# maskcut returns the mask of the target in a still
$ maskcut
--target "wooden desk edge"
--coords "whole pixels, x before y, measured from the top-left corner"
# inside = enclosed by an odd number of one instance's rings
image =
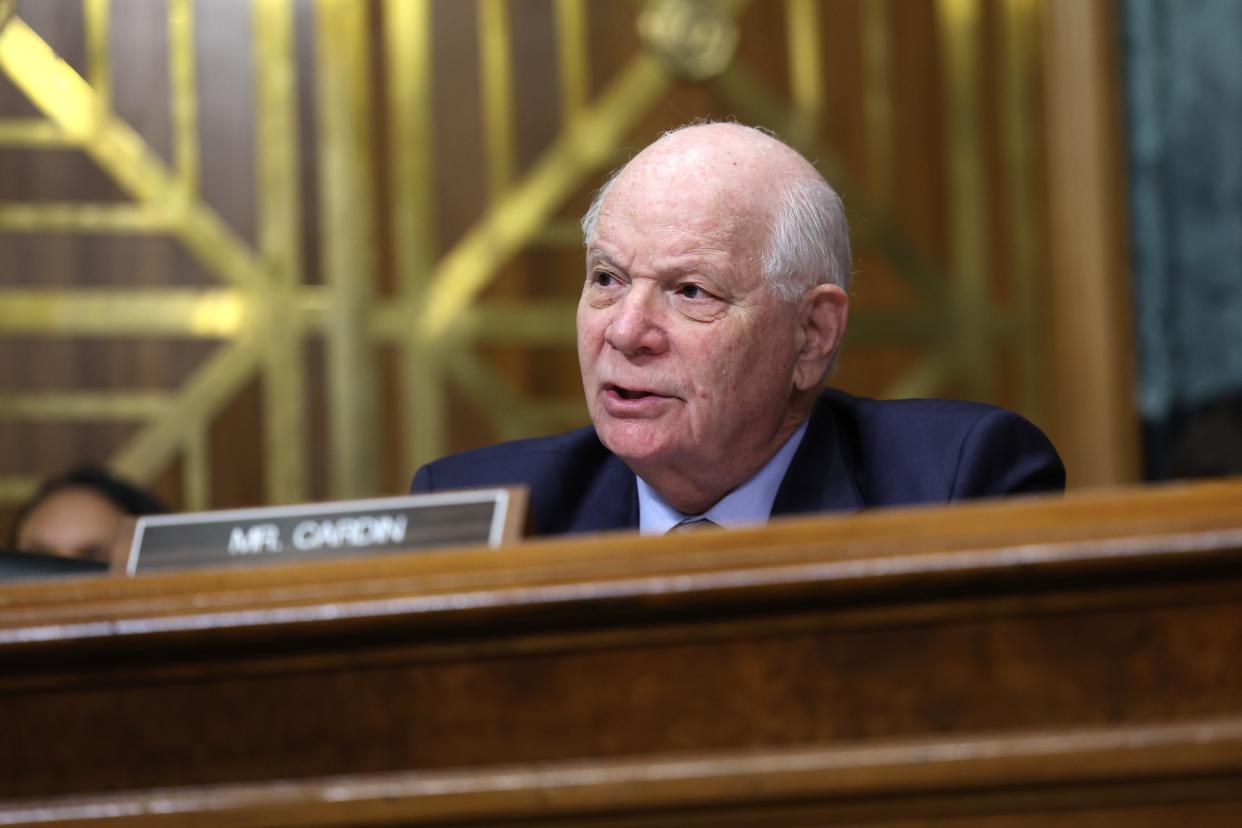
[[[410,820],[578,818],[584,821],[607,812],[672,812],[760,806],[776,801],[861,802],[934,795],[970,797],[992,793],[1124,785],[1153,790],[1164,784],[1179,787],[1194,779],[1235,780],[1242,776],[1242,719],[1229,718],[1164,724],[898,740],[852,745],[630,757],[616,760],[554,762],[460,770],[406,772],[73,796],[27,802],[0,802],[0,825],[166,825],[210,817],[231,826],[365,824]]]
[[[722,596],[789,599],[864,589],[876,595],[934,584],[991,590],[999,579],[1032,583],[1037,577],[1065,581],[1086,577],[1151,577],[1151,573],[1242,567],[1242,480],[1051,498],[1001,501],[783,521],[752,530],[644,538],[631,534],[538,541],[496,551],[473,549],[236,571],[206,570],[123,579],[87,578],[0,588],[0,650],[68,638],[114,638],[231,628],[285,628],[343,618],[388,623],[417,616],[462,614],[615,601],[710,602]]]

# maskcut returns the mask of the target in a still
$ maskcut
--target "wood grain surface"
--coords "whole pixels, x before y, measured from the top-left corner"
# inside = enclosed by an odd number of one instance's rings
[[[251,570],[70,580],[0,589],[0,824],[417,824],[1034,825],[1051,821],[1087,825],[1234,825],[1242,799],[1242,482],[1236,481],[781,522],[762,529],[643,539],[628,534],[525,544],[499,551],[473,550]]]

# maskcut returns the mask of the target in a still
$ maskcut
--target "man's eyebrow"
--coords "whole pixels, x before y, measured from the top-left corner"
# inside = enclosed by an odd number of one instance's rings
[[[690,263],[675,265],[668,268],[670,271],[683,274],[700,274],[712,278],[721,278],[721,272],[716,266],[706,261],[697,261]]]
[[[612,268],[618,270],[623,269],[616,263],[614,259],[605,252],[597,248],[592,248],[588,253],[588,261],[592,263],[602,263],[606,264]]]
[[[695,261],[690,263],[674,265],[669,269],[681,272],[714,272],[718,269],[709,262],[703,261]]]
[[[713,264],[704,260],[700,260],[681,264],[672,265],[666,268],[665,272],[684,274],[701,274],[715,278],[720,278],[722,272]],[[590,266],[601,264],[619,272],[625,272],[624,268],[604,250],[597,248],[591,248],[587,255],[587,261]]]

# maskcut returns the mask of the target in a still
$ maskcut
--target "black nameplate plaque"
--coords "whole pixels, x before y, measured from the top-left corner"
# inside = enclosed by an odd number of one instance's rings
[[[377,554],[460,545],[487,545],[493,548],[515,539],[525,511],[525,489],[496,488],[377,499],[142,517],[137,524],[127,566],[128,574],[186,568],[247,566],[262,563],[316,561],[363,554]]]

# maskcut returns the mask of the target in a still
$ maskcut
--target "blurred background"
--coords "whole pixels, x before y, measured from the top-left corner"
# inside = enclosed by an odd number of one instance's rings
[[[324,0],[0,0],[0,530],[41,479],[86,462],[104,464],[186,510],[403,493],[417,465],[451,451],[584,425],[572,323],[583,271],[577,220],[606,174],[663,131],[696,118],[731,118],[769,128],[816,162],[846,201],[857,257],[849,334],[833,384],[872,396],[952,396],[993,401],[1024,413],[1051,434],[1078,489],[1225,471],[1242,449],[1242,3],[1224,0]]]

